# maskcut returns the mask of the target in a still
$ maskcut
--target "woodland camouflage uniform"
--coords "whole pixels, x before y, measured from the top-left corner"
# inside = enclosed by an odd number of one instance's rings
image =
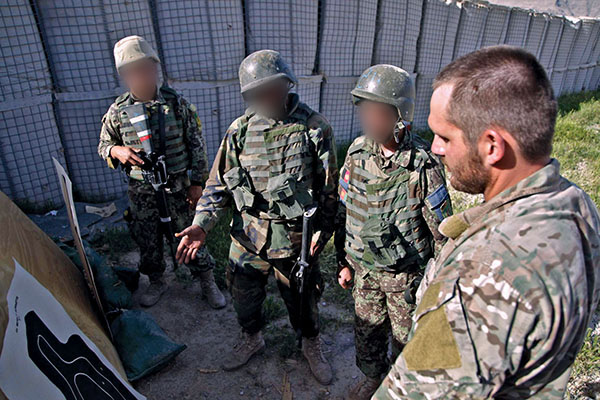
[[[449,218],[440,227],[440,231],[450,239],[435,262],[430,263],[418,293],[419,305],[414,316],[415,321],[409,342],[374,397],[378,399],[511,398],[562,399],[575,357],[584,339],[590,318],[597,306],[600,294],[600,216],[591,199],[578,187],[560,176],[559,163],[553,159],[548,165],[485,203]]]
[[[201,185],[205,182],[208,170],[204,140],[201,133],[201,123],[197,115],[195,107],[170,88],[163,87],[158,90],[156,99],[146,104],[155,146],[159,146],[158,117],[158,105],[162,106],[165,118],[167,168],[170,175],[170,184],[168,202],[175,230],[180,231],[188,226],[194,215],[186,201],[186,191],[190,184]],[[140,167],[133,167],[126,170],[129,177],[128,195],[130,203],[130,217],[128,223],[132,236],[140,248],[140,272],[149,276],[151,280],[161,278],[165,268],[162,236],[159,230],[159,219],[154,190],[150,184],[143,181]],[[113,146],[126,146],[141,149],[141,144],[123,108],[138,101],[128,92],[121,96],[112,104],[104,117],[98,150],[101,157],[107,160],[109,166],[114,169],[119,165],[119,161],[110,156],[110,151]],[[204,246],[199,252],[197,259],[188,265],[193,275],[211,269],[216,264]],[[188,178],[188,170],[192,172]]]
[[[230,266],[227,273],[239,322],[245,332],[252,333],[259,332],[263,324],[262,305],[266,295],[265,288],[268,273],[273,269],[294,330],[300,327],[304,337],[315,337],[319,330],[317,303],[322,287],[318,265],[313,266],[307,289],[313,291],[309,302],[305,302],[305,321],[299,321],[300,311],[290,283],[291,272],[300,250],[302,227],[301,215],[305,207],[315,202],[320,206],[317,221],[315,239],[325,243],[333,234],[333,222],[337,205],[336,196],[338,174],[332,129],[327,120],[300,101],[297,94],[289,94],[289,115],[281,122],[258,115],[249,108],[244,115],[234,121],[226,133],[218,151],[204,193],[197,206],[194,222],[206,231],[210,230],[227,209],[233,208],[231,232]]]

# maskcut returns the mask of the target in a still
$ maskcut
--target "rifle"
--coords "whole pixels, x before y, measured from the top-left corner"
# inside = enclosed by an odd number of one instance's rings
[[[160,104],[158,108],[158,114],[160,141],[160,149],[155,150],[152,139],[152,132],[149,126],[148,116],[144,103],[129,105],[124,110],[127,114],[142,144],[143,151],[137,153],[144,162],[141,168],[144,180],[152,186],[154,190],[159,214],[159,227],[164,237],[166,238],[175,270],[178,266],[175,255],[174,243],[174,232],[165,188],[166,189],[169,178],[166,162],[165,154],[166,142],[163,110]]]
[[[300,349],[302,345],[302,333],[301,326],[304,315],[304,304],[306,275],[310,278],[312,270],[310,268],[311,264],[310,263],[311,259],[310,250],[313,232],[313,219],[316,213],[318,207],[313,205],[303,213],[302,242],[300,256],[296,262],[295,270],[296,268],[295,279],[298,292],[300,307],[299,325],[296,331],[298,346]]]

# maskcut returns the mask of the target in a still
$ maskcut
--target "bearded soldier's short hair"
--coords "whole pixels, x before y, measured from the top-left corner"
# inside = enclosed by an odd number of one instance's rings
[[[446,119],[465,133],[467,143],[474,145],[486,129],[496,127],[504,129],[512,135],[519,144],[521,154],[531,162],[550,156],[557,113],[557,104],[551,84],[544,69],[532,54],[518,47],[501,45],[484,48],[460,57],[445,67],[436,77],[433,84],[434,90],[445,84],[451,84],[453,88],[447,110]]]

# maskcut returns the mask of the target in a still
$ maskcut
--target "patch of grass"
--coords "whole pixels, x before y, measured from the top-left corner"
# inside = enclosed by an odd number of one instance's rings
[[[579,110],[582,104],[592,101],[600,99],[600,89],[595,91],[591,91],[568,94],[561,96],[557,99],[558,103],[559,115],[564,115],[570,113],[570,112]]]
[[[279,295],[268,295],[265,300],[263,304],[263,314],[266,322],[268,323],[279,319],[287,315],[286,307]]]
[[[322,276],[325,283],[325,287],[323,293],[322,300],[328,303],[336,304],[349,311],[353,312],[354,306],[351,290],[345,290],[337,283],[337,264],[333,240],[330,240],[321,254],[319,258]]]
[[[556,127],[553,154],[561,163],[561,173],[586,191],[597,205],[600,204],[600,91],[563,96],[559,100],[560,107]]]
[[[110,228],[102,232],[97,234],[90,240],[90,244],[98,251],[106,255],[109,259],[109,260],[114,262],[118,261],[119,257],[128,252],[135,250],[138,247],[132,238],[127,228]]]
[[[297,341],[295,332],[286,325],[282,326],[271,323],[266,326],[264,330],[264,337],[267,348],[276,348],[278,354],[281,358],[286,359],[299,354],[300,351],[297,346]]]
[[[573,375],[586,374],[600,373],[600,337],[592,335],[592,329],[588,329],[585,340],[573,366],[572,373]]]
[[[226,288],[226,281],[225,272],[229,261],[229,249],[231,244],[230,231],[230,224],[232,217],[232,212],[228,211],[218,222],[212,230],[208,234],[206,244],[210,254],[214,257],[216,264],[214,272],[215,280],[218,286],[222,289]]]

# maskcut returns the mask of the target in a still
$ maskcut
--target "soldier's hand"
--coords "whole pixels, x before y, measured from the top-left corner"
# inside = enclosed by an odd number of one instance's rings
[[[198,201],[202,195],[203,191],[203,190],[202,186],[197,185],[193,185],[188,188],[186,200],[188,203],[191,210],[195,209]]]
[[[144,160],[136,154],[141,150],[131,148],[126,146],[115,146],[111,148],[110,153],[111,157],[116,158],[120,163],[124,165],[135,166],[140,166],[144,164]]]
[[[206,237],[206,233],[199,225],[192,225],[180,232],[175,234],[176,237],[181,238],[181,240],[178,246],[176,254],[177,262],[186,264],[195,258],[198,251],[204,244]]]
[[[347,289],[351,288],[353,283],[353,276],[352,272],[350,268],[346,266],[341,269],[338,273],[338,282],[342,288]]]

